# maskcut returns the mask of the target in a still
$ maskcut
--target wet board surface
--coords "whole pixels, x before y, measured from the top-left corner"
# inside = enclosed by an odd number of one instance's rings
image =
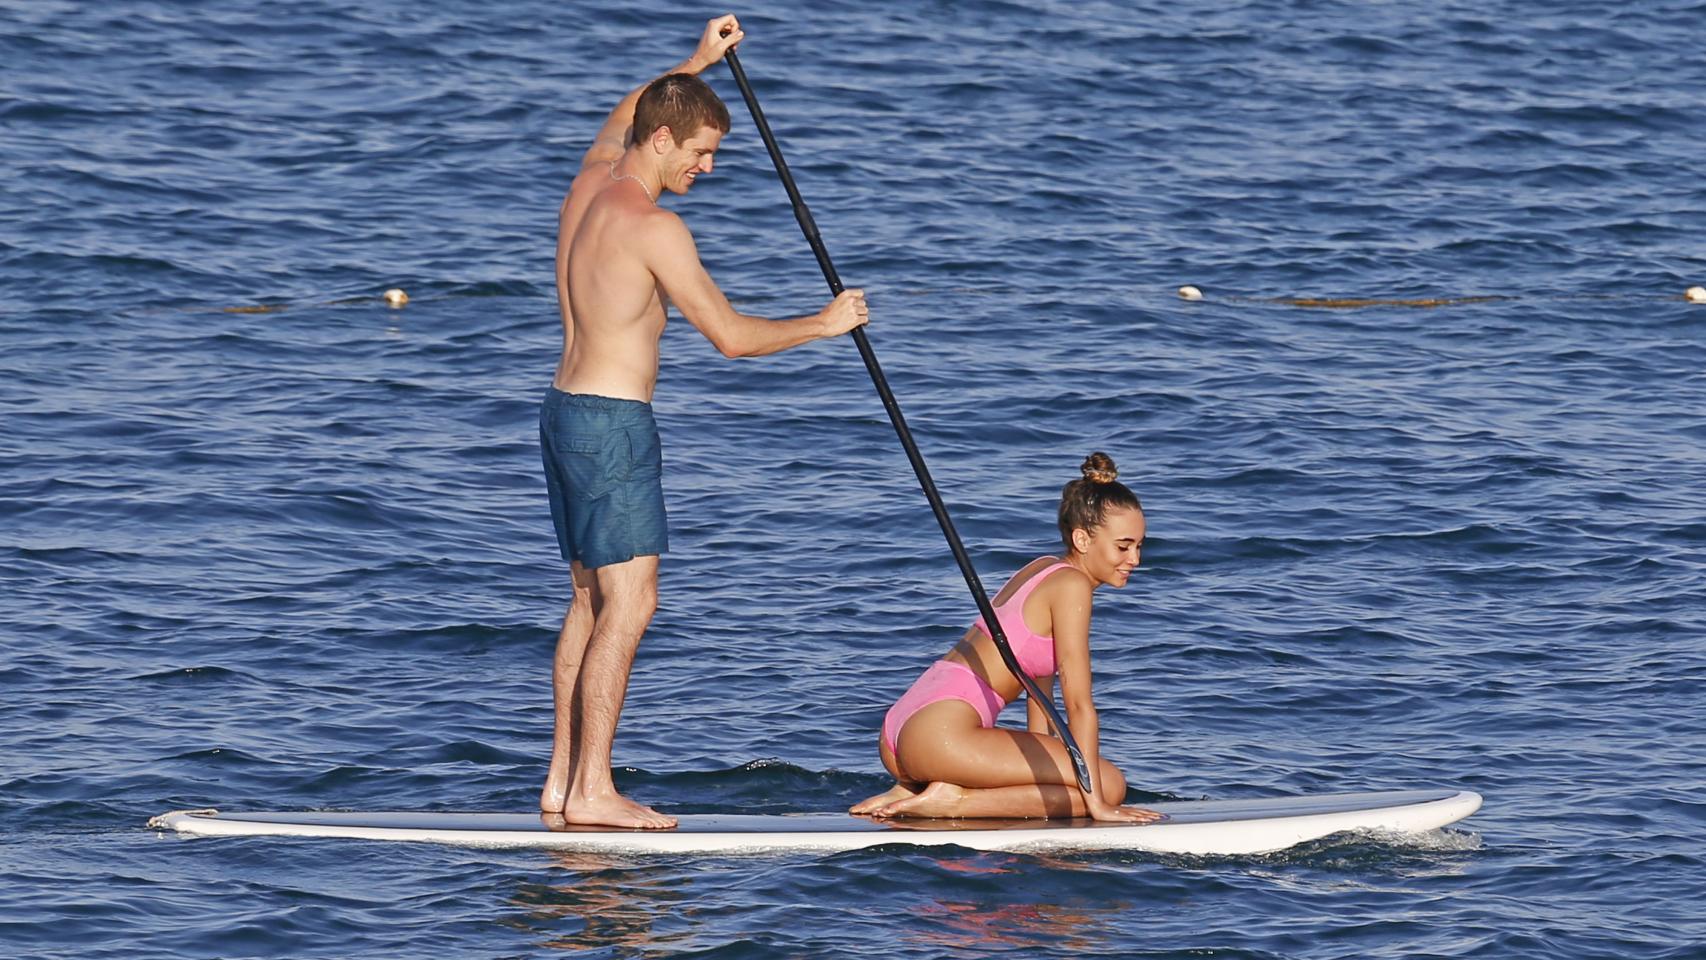
[[[1129,850],[1206,855],[1262,854],[1343,831],[1419,833],[1445,826],[1473,814],[1483,802],[1478,794],[1449,788],[1252,799],[1154,803],[1146,807],[1166,814],[1167,820],[1150,825],[1108,824],[1086,820],[901,819],[878,821],[837,812],[769,815],[682,814],[675,830],[646,831],[547,824],[538,814],[525,813],[391,812],[258,812],[174,811],[149,820],[150,828],[200,836],[301,837],[427,842],[494,847],[528,847],[635,853],[731,853],[773,850],[838,851],[890,844],[953,845],[982,850],[1041,848]]]

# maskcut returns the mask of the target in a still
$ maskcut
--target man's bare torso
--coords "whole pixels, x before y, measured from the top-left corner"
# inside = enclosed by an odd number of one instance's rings
[[[658,345],[667,316],[655,277],[640,256],[637,238],[649,217],[672,215],[655,207],[636,182],[613,180],[608,164],[594,162],[575,179],[559,213],[559,262],[566,258],[566,276],[559,270],[558,294],[565,334],[564,351],[553,384],[565,392],[650,401],[658,372]]]

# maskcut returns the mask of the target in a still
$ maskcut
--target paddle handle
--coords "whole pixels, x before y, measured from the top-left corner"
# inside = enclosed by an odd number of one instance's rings
[[[1000,655],[1008,670],[1018,679],[1033,702],[1042,707],[1072,758],[1079,787],[1088,795],[1093,793],[1093,781],[1079,745],[1049,697],[1020,665],[952,521],[871,346],[863,327],[856,327],[850,332],[905,452]],[[845,289],[764,115],[735,51],[730,49],[724,55],[792,205],[796,217],[834,296],[839,296]],[[1108,802],[1118,805],[1124,798],[1113,798]]]

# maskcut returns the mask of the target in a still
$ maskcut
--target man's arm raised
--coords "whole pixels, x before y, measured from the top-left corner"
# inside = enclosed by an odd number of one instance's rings
[[[628,144],[638,98],[652,80],[648,81],[628,93],[614,108],[583,158],[581,170],[597,163],[613,163],[620,159]],[[726,52],[745,36],[733,14],[709,20],[694,54],[659,76],[675,73],[698,74],[721,60]],[[730,30],[727,36],[721,35],[725,27]]]
[[[867,322],[868,312],[862,290],[847,289],[815,315],[786,320],[772,320],[738,313],[705,270],[699,258],[690,232],[676,214],[661,210],[647,217],[636,246],[667,296],[687,320],[727,357],[758,356],[777,352],[818,339],[837,336]]]

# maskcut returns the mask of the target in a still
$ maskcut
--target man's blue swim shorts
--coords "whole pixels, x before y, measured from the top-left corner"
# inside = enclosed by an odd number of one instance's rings
[[[551,509],[561,554],[565,561],[579,561],[584,568],[592,569],[667,551],[667,527],[661,480],[661,444],[650,404],[640,401],[567,393],[553,387],[548,390],[541,407],[540,436]]]

